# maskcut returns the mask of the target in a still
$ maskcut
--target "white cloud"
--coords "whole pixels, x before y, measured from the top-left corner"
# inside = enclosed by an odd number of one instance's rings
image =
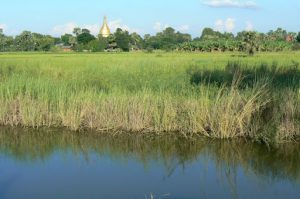
[[[171,27],[167,24],[164,24],[160,22],[156,22],[153,27],[156,32],[161,32],[162,31],[168,27]]]
[[[164,30],[169,27],[173,27],[167,24],[163,24],[162,22],[156,22],[153,27],[153,28],[156,32],[160,32]],[[175,27],[176,30],[181,32],[185,32],[189,30],[190,29],[189,25],[185,24],[183,25],[181,25],[177,27]]]
[[[96,24],[92,24],[90,25],[83,25],[82,27],[80,26],[78,27],[84,28],[90,30],[91,34],[96,35],[98,35],[100,30],[100,25]]]
[[[83,25],[77,25],[79,24],[72,22],[70,22],[63,25],[59,25],[54,27],[53,28],[51,32],[51,33],[55,35],[62,35],[66,33],[71,34],[73,32],[74,28],[78,27],[83,28],[90,30],[92,34],[96,35],[98,34],[100,29],[100,25],[96,24],[90,24],[92,25],[87,24]]]
[[[215,24],[215,30],[218,31],[223,32],[224,30],[224,24],[223,20],[220,19],[216,21]]]
[[[91,34],[96,35],[98,35],[102,24],[85,24],[81,25],[73,22],[70,22],[63,25],[59,25],[52,28],[51,34],[58,35],[62,35],[66,33],[70,33],[69,34],[73,32],[74,28],[78,27],[87,29],[91,31]],[[130,32],[141,32],[137,29],[134,29],[124,24],[123,24],[121,19],[117,19],[119,20],[115,20],[111,21],[108,23],[111,30],[113,33],[118,28],[129,31]]]
[[[185,32],[189,30],[190,29],[189,25],[182,25],[176,28],[176,29],[181,32]]]
[[[235,19],[231,18],[227,18],[226,20],[218,19],[215,23],[215,30],[222,32],[224,31],[228,32],[232,32],[235,28]]]
[[[249,1],[233,0],[207,0],[202,3],[202,4],[210,7],[221,8],[221,7],[234,8],[254,9],[257,8],[257,4],[253,1]]]
[[[235,26],[235,19],[231,18],[227,18],[226,22],[225,23],[225,30],[228,32],[232,32],[234,30]]]
[[[114,20],[109,22],[109,26],[112,32],[115,32],[117,28],[121,28],[123,30],[127,30],[129,32],[139,32],[137,33],[142,32],[138,29],[132,28],[122,22],[122,19],[116,19],[118,20]]]
[[[253,31],[254,27],[252,23],[253,22],[248,21],[246,22],[246,26],[245,30],[248,31]]]
[[[6,24],[0,24],[0,30],[1,28],[4,32],[8,29]]]
[[[54,27],[53,28],[51,32],[52,34],[57,35],[62,35],[66,33],[70,33],[68,34],[72,33],[74,28],[79,26],[77,24],[73,22],[68,22],[70,23],[67,23],[63,25],[58,25]]]
[[[226,31],[227,32],[232,32],[234,30],[235,26],[235,19],[228,17],[230,18],[225,19],[227,20],[218,19],[215,23],[215,30],[222,32]]]

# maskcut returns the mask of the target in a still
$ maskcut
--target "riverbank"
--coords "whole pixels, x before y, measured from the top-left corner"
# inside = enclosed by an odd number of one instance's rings
[[[128,54],[70,54],[5,54],[0,57],[0,74],[1,78],[0,93],[0,124],[6,126],[16,126],[36,128],[45,127],[64,127],[75,131],[90,130],[101,132],[114,132],[152,133],[161,134],[168,132],[172,132],[189,136],[198,135],[222,139],[243,137],[262,142],[268,143],[292,141],[300,137],[299,73],[300,54],[295,53],[259,54],[254,57],[245,57],[233,54],[189,54],[181,53],[152,54],[130,53]]]

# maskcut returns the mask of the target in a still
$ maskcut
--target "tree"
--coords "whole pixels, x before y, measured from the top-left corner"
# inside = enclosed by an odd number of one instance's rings
[[[267,33],[269,39],[272,40],[281,41],[285,41],[287,36],[288,36],[288,35],[287,31],[281,28],[276,28],[278,29],[274,31],[272,30]]]
[[[65,34],[61,36],[61,41],[62,41],[64,45],[71,45],[70,42],[70,38],[73,37],[71,34]]]
[[[234,37],[233,33],[227,32],[222,33],[218,31],[216,31],[211,28],[204,28],[202,32],[202,34],[200,38],[201,39],[197,38],[194,40],[208,40],[225,39],[232,39],[233,41]]]
[[[76,37],[72,36],[73,37],[69,37],[69,44],[73,47],[77,44],[77,40]]]
[[[81,34],[82,32],[81,28],[77,27],[75,29],[74,27],[73,34],[75,34],[77,36]]]
[[[90,41],[87,45],[88,49],[89,50],[93,52],[103,52],[108,46],[108,42],[106,38],[101,38],[94,40]]]
[[[22,51],[33,51],[35,48],[35,42],[32,33],[29,31],[23,31],[20,35],[16,36],[15,41],[16,49]]]
[[[0,29],[0,35],[3,35],[4,33],[3,29],[1,27]]]
[[[204,28],[201,35],[200,39],[203,40],[208,39],[215,38],[215,31],[211,28]]]
[[[55,41],[55,39],[49,35],[44,35],[36,33],[32,33],[33,38],[35,45],[35,46],[34,50],[37,51],[48,51],[50,50],[53,45],[54,47]]]
[[[298,34],[296,38],[296,41],[300,43],[300,32],[298,32]]]
[[[3,30],[2,33],[0,29],[0,52],[10,51],[13,50],[13,44],[14,40],[13,37],[7,36],[3,34]]]
[[[245,45],[245,49],[248,51],[249,55],[254,55],[255,49],[257,45],[256,43],[257,41],[257,36],[256,32],[250,31],[246,31],[248,32],[244,32],[243,41]]]
[[[161,48],[161,44],[157,36],[151,36],[150,34],[146,34],[144,37],[144,49],[148,49],[146,50],[152,51],[154,49],[159,49]]]
[[[113,51],[118,48],[117,41],[116,43],[116,38],[114,34],[112,34],[107,38],[106,39],[108,43],[107,48],[109,51]],[[99,41],[102,37],[103,38],[100,34],[99,37]]]
[[[130,36],[130,43],[131,49],[133,49],[138,50],[143,48],[144,43],[143,39],[140,35],[136,33],[132,33]]]
[[[158,36],[157,34],[160,44],[161,44],[161,48],[165,50],[169,50],[174,49],[176,42],[177,44],[176,40],[177,40],[176,36],[177,36],[175,32],[175,29],[171,28],[173,27],[169,27],[165,29],[162,33],[158,33]]]
[[[192,38],[190,34],[184,34],[182,33],[178,32],[176,33],[176,37],[177,43],[181,44],[180,43],[188,42],[192,41]]]
[[[82,28],[81,33],[90,33],[90,30],[86,29],[83,29]]]
[[[55,46],[57,44],[61,44],[62,42],[61,38],[59,37],[53,37]]]
[[[39,46],[38,50],[47,51],[49,51],[50,50],[53,45],[54,47],[55,41],[55,39],[49,36],[46,36],[42,38],[39,41]]]
[[[221,37],[225,39],[234,39],[234,34],[232,33],[226,32],[222,34],[221,33]]]
[[[179,44],[181,44],[185,42],[190,42],[193,40],[192,39],[191,35],[187,34],[179,33],[181,32],[177,32],[171,27],[169,27],[167,28],[161,32],[158,33],[154,36],[152,36],[148,34],[144,36],[144,48],[149,50],[156,49],[172,50],[177,48]]]
[[[82,33],[77,36],[77,40],[78,44],[85,44],[83,45],[90,43],[88,42],[92,41],[96,39],[94,36],[87,32],[84,32]]]
[[[123,51],[127,51],[127,52],[129,51],[130,37],[128,31],[124,31],[120,28],[118,28],[114,34],[116,43],[118,47],[119,48],[123,50]]]
[[[150,42],[151,47],[155,49],[159,49],[170,50],[175,49],[175,48],[177,44],[177,38],[178,34],[176,34],[175,29],[174,29],[170,27],[167,28],[161,32],[157,33],[156,36],[152,37],[147,41]]]

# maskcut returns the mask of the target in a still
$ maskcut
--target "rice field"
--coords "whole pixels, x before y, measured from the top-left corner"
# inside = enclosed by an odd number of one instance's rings
[[[90,131],[116,133],[128,132],[137,133],[154,133],[158,134],[175,133],[186,136],[204,136],[223,139],[243,137],[266,143],[291,141],[299,138],[300,132],[300,107],[299,103],[300,59],[300,52],[262,53],[251,57],[236,53],[136,53],[62,54],[18,53],[0,54],[0,124],[4,126],[16,126],[34,128],[48,127],[55,128],[65,128],[76,131]]]

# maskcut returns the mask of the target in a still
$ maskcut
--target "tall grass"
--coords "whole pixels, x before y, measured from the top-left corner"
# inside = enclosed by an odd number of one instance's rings
[[[74,55],[58,54],[0,54],[0,125],[6,125],[38,128],[43,127],[64,127],[74,130],[84,130],[89,129],[101,132],[105,131],[114,132],[133,132],[137,133],[152,132],[159,134],[166,132],[172,132],[187,135],[203,135],[215,138],[223,138],[246,137],[265,142],[278,142],[296,139],[299,135],[300,124],[299,93],[299,54],[260,54],[255,57],[243,58],[229,54],[158,54],[133,54],[78,54]]]

